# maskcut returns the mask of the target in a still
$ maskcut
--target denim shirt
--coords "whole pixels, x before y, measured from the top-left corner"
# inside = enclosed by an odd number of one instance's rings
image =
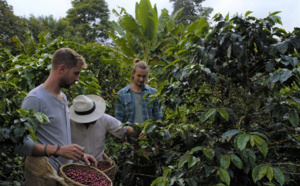
[[[129,122],[130,123],[134,123],[135,111],[135,101],[133,93],[130,90],[130,83],[129,85],[119,91],[118,94],[119,99],[117,100],[115,110],[115,117],[123,123]],[[143,96],[149,93],[154,94],[155,94],[157,90],[153,88],[146,85],[143,89],[141,93],[142,101],[142,111],[144,123],[147,119],[160,120],[162,117],[162,111],[160,107],[159,108],[159,103],[160,102],[156,101],[151,104],[147,106],[147,104],[151,101],[148,97],[144,99],[143,100]]]

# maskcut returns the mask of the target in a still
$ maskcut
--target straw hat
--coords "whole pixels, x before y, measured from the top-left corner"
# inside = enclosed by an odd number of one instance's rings
[[[88,123],[94,121],[95,121],[101,117],[104,113],[106,108],[106,105],[104,99],[99,96],[95,95],[80,95],[73,99],[73,104],[69,109],[70,115],[70,119],[78,123]]]

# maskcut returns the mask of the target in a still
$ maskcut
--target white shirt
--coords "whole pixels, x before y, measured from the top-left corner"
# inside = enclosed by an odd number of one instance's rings
[[[107,114],[103,114],[100,119],[97,120],[95,124],[91,124],[87,129],[85,124],[83,124],[77,123],[71,120],[71,133],[72,143],[78,144],[79,145],[86,148],[84,150],[85,153],[93,155],[97,161],[100,161],[104,158],[102,158],[105,148],[105,137],[107,132],[108,132],[115,136],[119,138],[121,138],[126,134],[127,130],[128,127],[121,127],[121,122],[115,118]]]

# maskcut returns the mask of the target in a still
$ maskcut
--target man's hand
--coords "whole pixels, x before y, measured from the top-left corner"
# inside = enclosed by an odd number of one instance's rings
[[[131,127],[129,126],[127,130],[127,133],[125,134],[132,136],[137,136],[137,132]],[[148,136],[144,133],[142,132],[138,135],[138,139],[144,138]]]
[[[60,150],[57,153],[57,155],[61,156],[65,158],[74,160],[76,162],[83,159],[84,155],[84,147],[82,147],[76,144],[73,144],[69,145],[61,146]]]
[[[94,158],[95,157],[89,154],[84,154],[83,158],[81,160],[85,162],[87,165],[91,165],[92,163],[92,166],[97,167],[97,160]]]
[[[139,135],[138,139],[145,138],[148,136],[144,133],[142,131]]]

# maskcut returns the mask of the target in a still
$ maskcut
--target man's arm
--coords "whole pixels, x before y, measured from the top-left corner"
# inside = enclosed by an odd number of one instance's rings
[[[126,135],[133,136],[137,136],[137,133],[132,127],[128,126],[127,130]],[[145,134],[141,132],[138,136],[138,139],[146,137],[146,134]]]
[[[46,157],[55,156],[61,156],[67,159],[71,159],[75,161],[76,162],[80,160],[85,161],[86,165],[90,165],[90,161],[88,160],[91,160],[95,166],[97,166],[97,162],[95,158],[93,156],[84,153],[84,147],[82,147],[76,144],[67,145],[63,146],[55,145],[51,145],[35,144],[33,149],[32,152],[32,156],[48,156]]]
[[[84,160],[84,156],[85,156],[84,152],[84,148],[79,146],[80,145],[73,144],[64,146],[52,145],[48,144],[47,146],[43,144],[36,143],[29,139],[27,139],[24,144],[17,147],[16,146],[15,152],[19,154],[19,155],[30,156],[52,156],[56,155],[57,156],[61,156],[65,158],[74,160],[75,161]],[[92,161],[96,161],[89,157]],[[26,148],[30,148],[31,149],[26,149]],[[85,162],[88,163],[90,162]]]
[[[124,115],[124,110],[122,102],[121,97],[122,96],[118,95],[118,98],[116,102],[115,109],[115,118],[119,120],[122,124],[124,122],[124,118],[123,113]]]
[[[132,128],[134,127],[128,126],[121,126],[122,124],[120,121],[113,117],[107,114],[104,114],[100,119],[100,121],[102,124],[107,126],[107,132],[108,132],[117,137],[124,140],[125,136],[125,134],[131,136],[137,136],[140,138],[147,136],[141,132],[138,136],[138,133]]]
[[[159,105],[160,105],[158,100],[154,102],[153,111],[153,115],[156,121],[157,120],[161,120],[162,116],[162,110]]]
[[[23,144],[21,144],[15,147],[15,152],[20,155],[23,156],[31,156],[35,145],[36,143],[31,139],[29,135],[24,137]],[[26,97],[22,103],[21,109],[26,109],[28,110],[33,109],[33,110],[38,112],[40,111],[40,107],[39,100],[35,97]],[[25,125],[30,125],[27,123],[25,123]]]
[[[133,136],[137,136],[137,133],[136,132],[132,127],[128,126],[126,133],[126,135]]]

